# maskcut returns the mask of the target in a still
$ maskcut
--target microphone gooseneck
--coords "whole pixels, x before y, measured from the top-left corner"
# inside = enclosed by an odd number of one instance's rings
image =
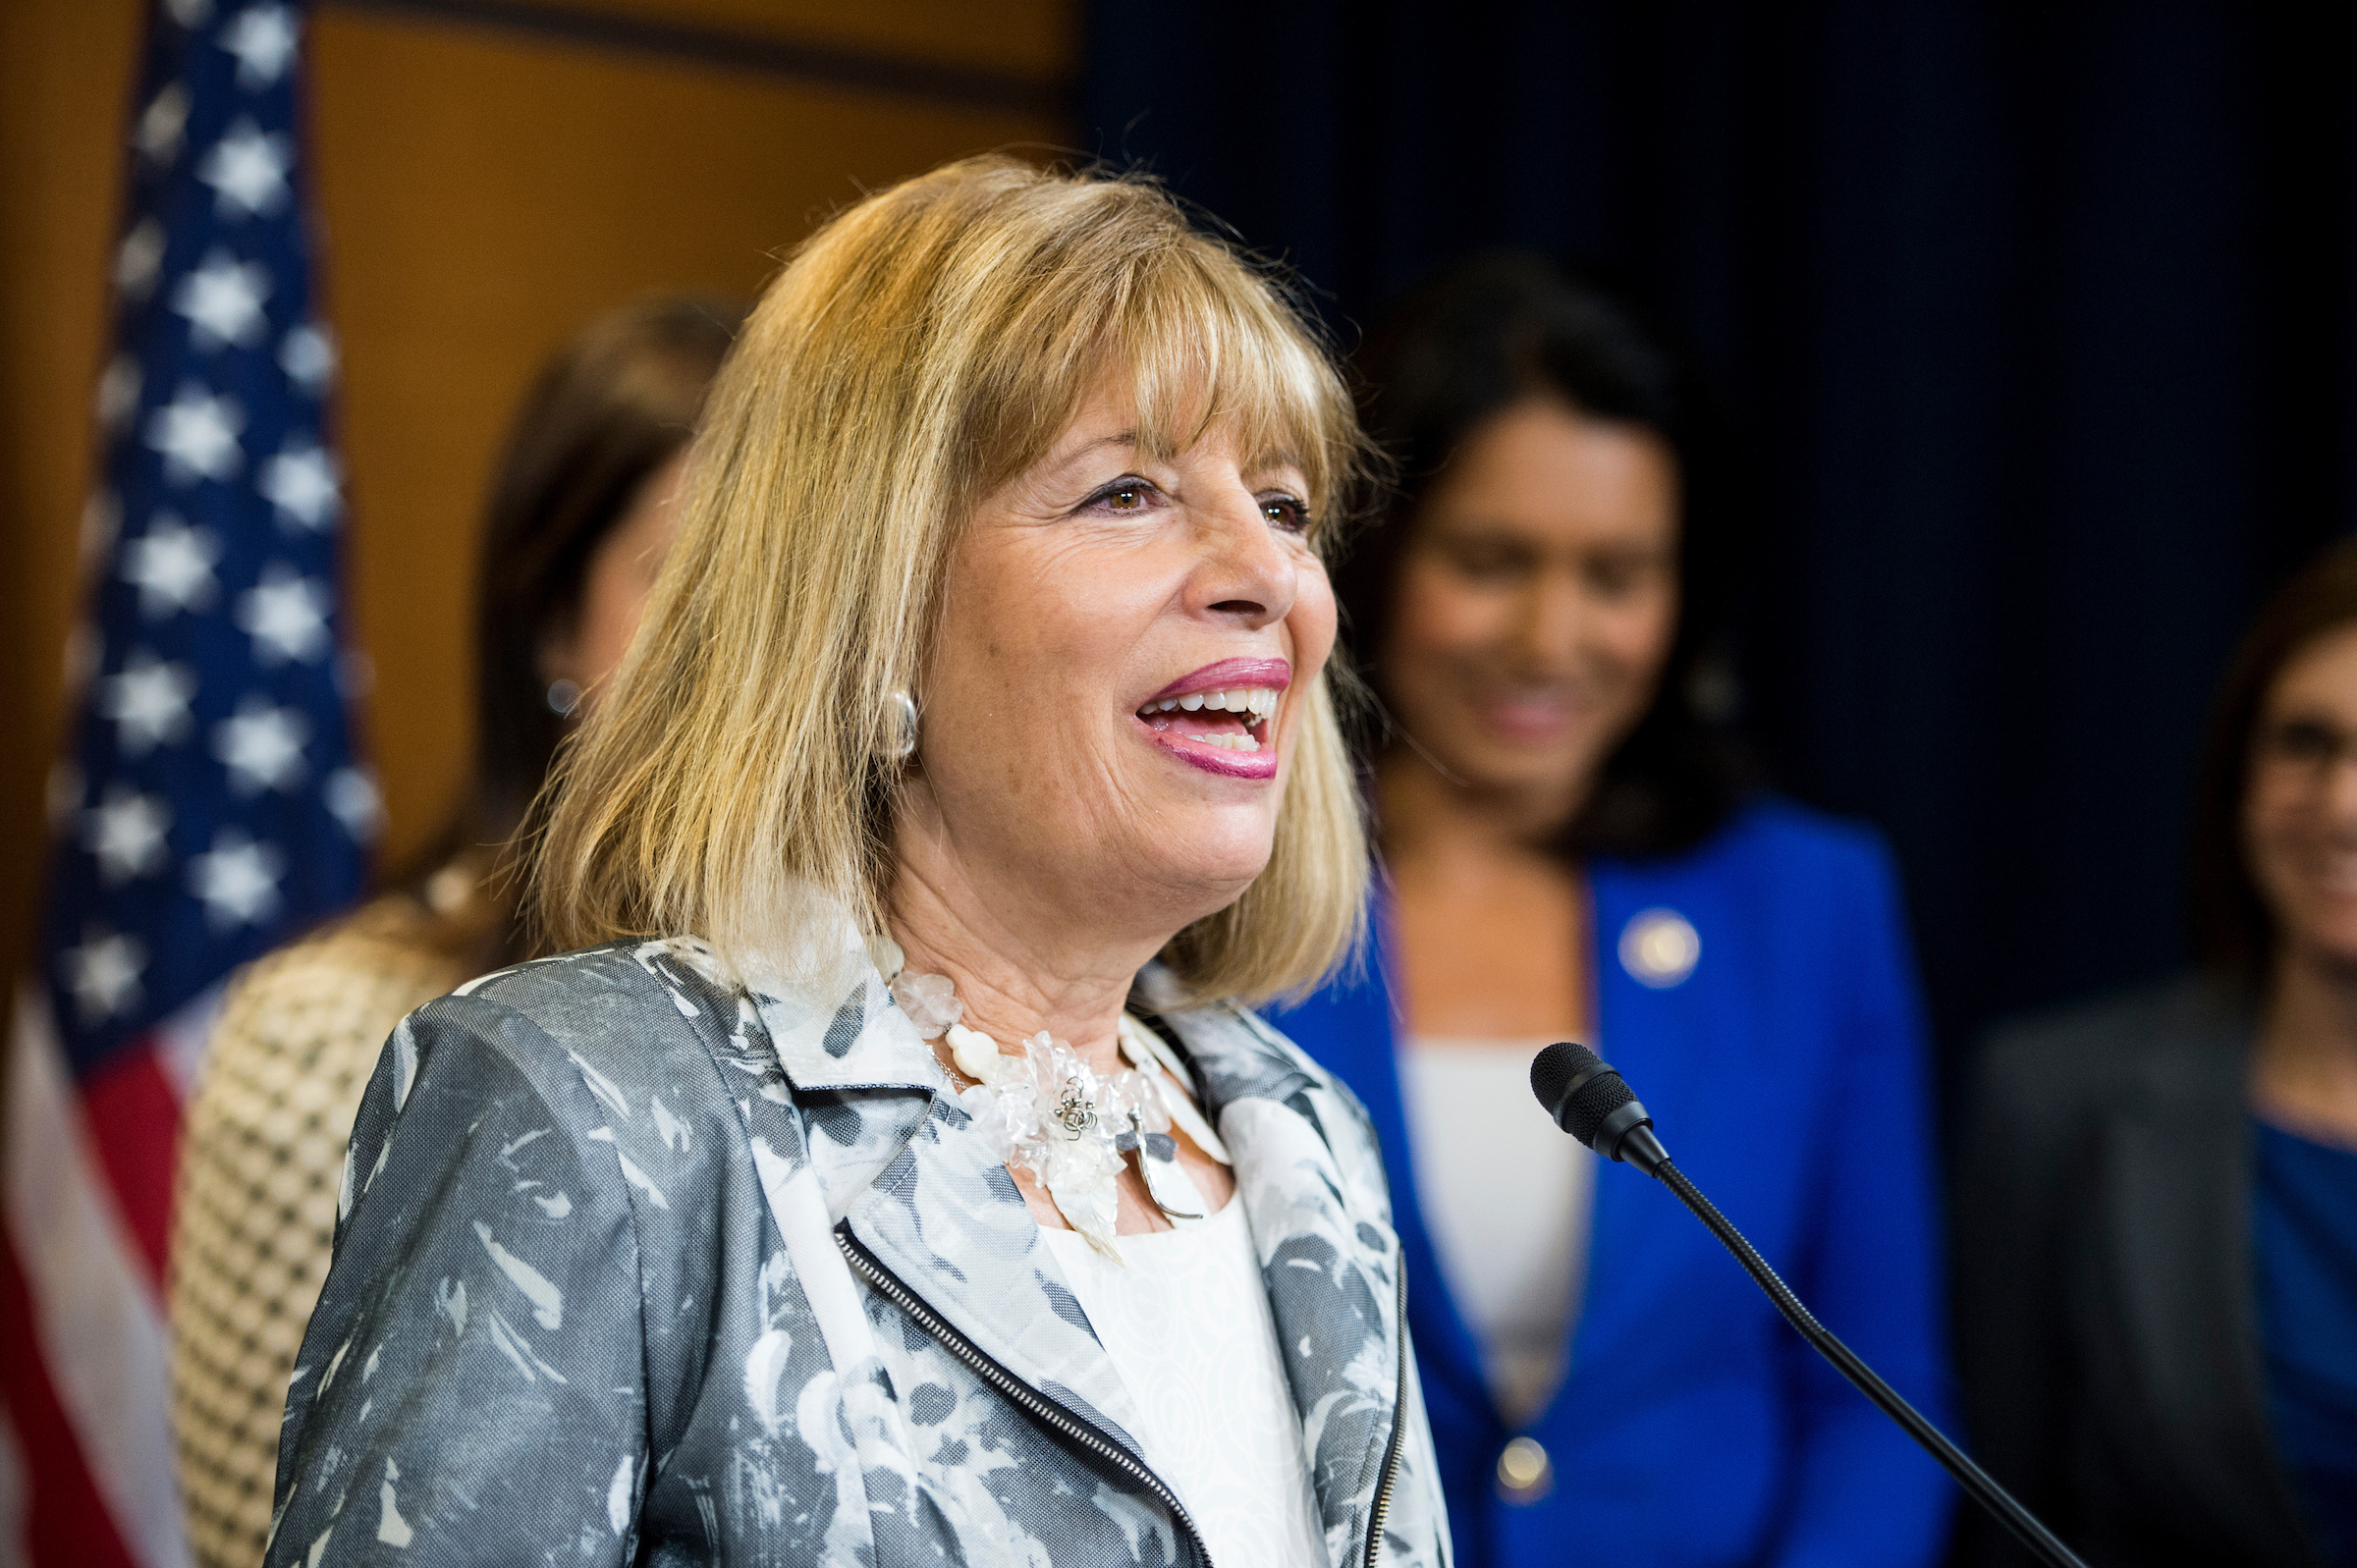
[[[1530,1067],[1534,1096],[1560,1127],[1604,1158],[1632,1164],[1664,1183],[1726,1246],[1797,1331],[1838,1371],[1939,1461],[1977,1502],[1992,1513],[2036,1559],[2052,1568],[2088,1568],[2076,1554],[1823,1325],[1743,1236],[1670,1160],[1647,1111],[1617,1072],[1585,1046],[1560,1041],[1541,1050]]]

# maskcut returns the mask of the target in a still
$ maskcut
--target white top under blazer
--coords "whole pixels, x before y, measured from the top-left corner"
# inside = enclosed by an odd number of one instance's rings
[[[1584,1286],[1596,1156],[1542,1115],[1530,1115],[1530,1060],[1547,1041],[1435,1041],[1410,1037],[1400,1054],[1400,1078],[1418,1204],[1445,1278],[1474,1340],[1487,1383],[1508,1427],[1523,1427],[1544,1409],[1567,1371],[1563,1351]]]
[[[1250,1228],[1241,1203],[1232,1200],[1208,1219],[1180,1221],[1175,1230],[1117,1236],[1121,1265],[1101,1256],[1071,1229],[1042,1229],[1051,1250],[1132,1397],[1144,1430],[1136,1433],[1156,1471],[1176,1488],[1216,1563],[1264,1568],[1326,1568],[1329,1558]]]

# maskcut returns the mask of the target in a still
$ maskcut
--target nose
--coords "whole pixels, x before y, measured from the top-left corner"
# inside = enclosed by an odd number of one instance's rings
[[[1581,637],[1586,608],[1585,595],[1577,571],[1552,563],[1532,574],[1519,607],[1516,630],[1523,655],[1535,664],[1551,667],[1569,661],[1575,654]]]
[[[1296,555],[1280,540],[1257,500],[1239,481],[1195,510],[1194,541],[1201,555],[1188,586],[1188,609],[1245,629],[1256,629],[1284,620],[1290,613],[1298,590]]]

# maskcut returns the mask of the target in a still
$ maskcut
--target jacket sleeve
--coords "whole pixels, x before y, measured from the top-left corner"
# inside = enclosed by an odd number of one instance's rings
[[[456,996],[405,1019],[384,1051],[361,1103],[348,1156],[335,1257],[294,1375],[280,1449],[270,1565],[566,1562],[616,1566],[630,1561],[648,1450],[636,1241],[628,1195],[604,1117],[565,1053],[523,1017],[480,999]]]
[[[1953,1433],[1951,1384],[1946,1349],[1942,1246],[1928,1067],[1928,1035],[1897,886],[1887,856],[1872,840],[1849,845],[1838,923],[1823,934],[1836,955],[1828,980],[1847,996],[1831,1063],[1829,1113],[1816,1129],[1813,1234],[1792,1283],[1822,1322],[1942,1430]],[[1779,1547],[1769,1560],[1782,1568],[1924,1568],[1942,1558],[1955,1498],[1953,1484],[1939,1465],[1793,1332],[1781,1337],[1799,1413],[1797,1487]]]

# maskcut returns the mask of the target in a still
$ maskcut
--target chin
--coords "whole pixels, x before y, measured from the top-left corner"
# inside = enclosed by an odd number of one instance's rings
[[[1185,924],[1229,905],[1265,870],[1271,851],[1271,834],[1265,828],[1230,835],[1213,831],[1190,835],[1181,830],[1132,861],[1146,881],[1166,890],[1171,905],[1193,909]]]
[[[1438,753],[1444,765],[1485,792],[1529,795],[1570,790],[1593,772],[1593,761],[1586,748],[1554,743],[1544,747],[1507,745],[1491,740],[1453,755]]]

